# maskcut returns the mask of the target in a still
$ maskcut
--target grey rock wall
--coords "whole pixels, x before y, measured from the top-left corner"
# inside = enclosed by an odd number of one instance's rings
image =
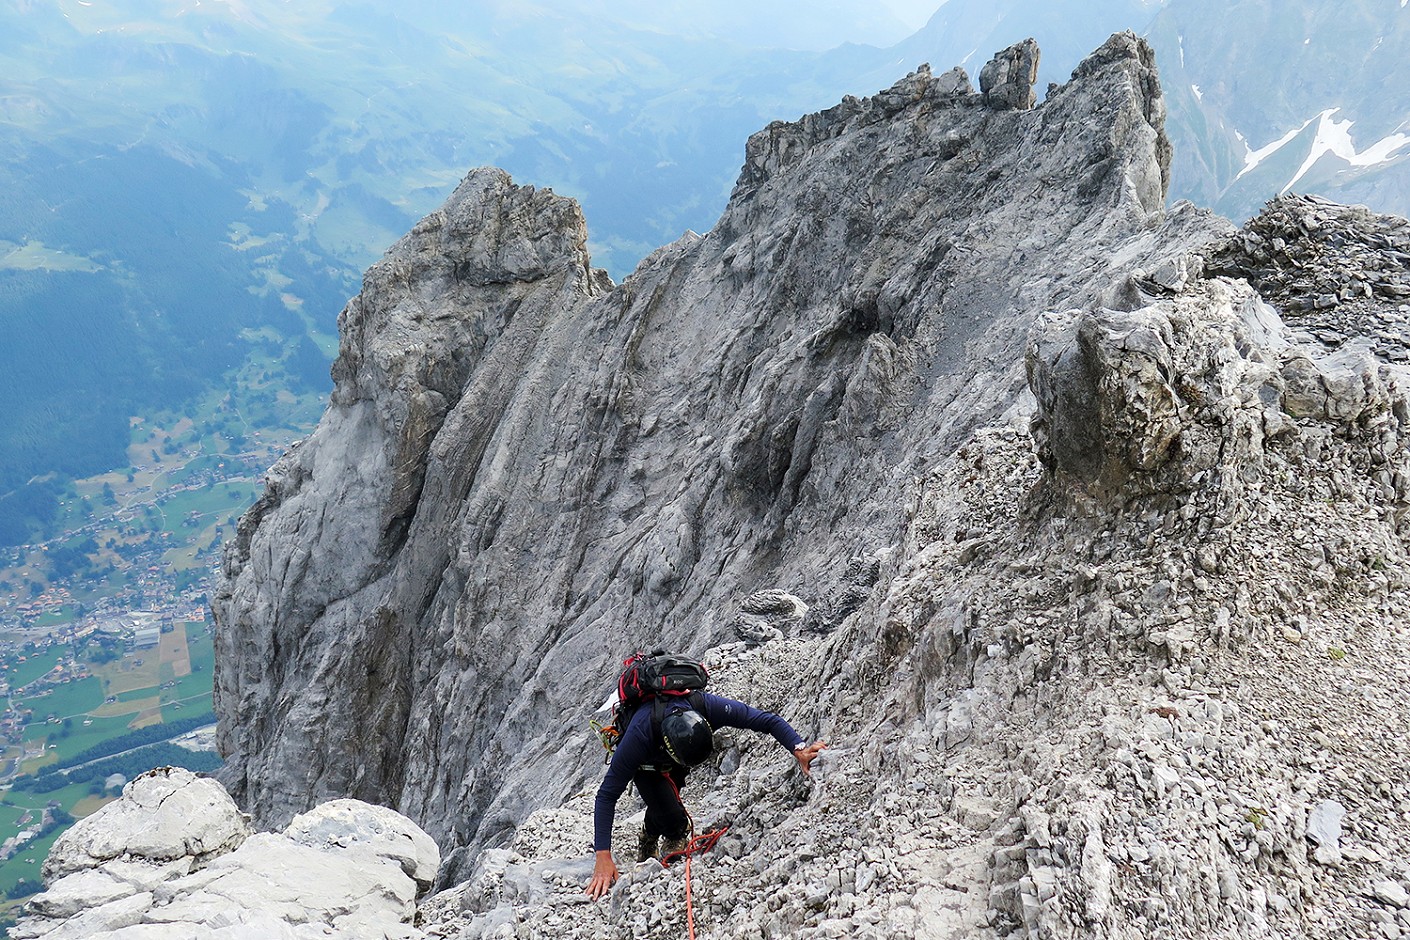
[[[422,925],[446,937],[679,935],[679,874],[637,867],[602,905],[581,894],[599,752],[584,726],[626,649],[657,644],[708,655],[721,690],[777,711],[833,744],[813,780],[799,778],[768,740],[731,735],[686,791],[700,824],[732,827],[697,872],[702,936],[727,937],[1400,936],[1410,875],[1404,663],[1410,658],[1406,372],[1399,362],[1399,222],[1288,201],[1241,231],[1185,205],[1163,210],[1170,155],[1150,48],[1118,34],[1031,110],[975,93],[966,75],[918,70],[883,93],[756,133],[728,208],[713,230],[663,247],[616,287],[592,271],[573,204],[483,169],[374,267],[344,315],[337,390],[321,427],[272,471],[266,496],[244,520],[216,600],[220,734],[236,798],[266,826],[333,795],[386,803],[421,822],[449,855]],[[997,55],[988,92],[1023,75],[1036,51],[1023,45]],[[1329,307],[1299,302],[1344,271],[1366,283]],[[629,845],[635,807],[622,807],[618,839]]]
[[[276,824],[321,799],[347,795],[390,804],[424,822],[446,849],[495,842],[531,809],[579,790],[587,781],[577,741],[583,701],[596,698],[624,649],[657,644],[697,650],[726,634],[741,596],[771,585],[818,598],[840,588],[847,560],[895,540],[902,494],[918,472],[951,454],[975,427],[1022,407],[1024,336],[1038,311],[1090,304],[1117,273],[1207,239],[1219,224],[1189,209],[1162,212],[1168,150],[1150,49],[1126,33],[1094,52],[1075,80],[1032,111],[993,110],[958,72],[939,77],[922,68],[882,93],[755,134],[730,204],[714,229],[661,248],[619,287],[589,267],[582,218],[569,200],[511,183],[500,171],[479,170],[367,273],[362,293],[345,309],[333,400],[317,431],[272,469],[266,494],[244,519],[216,598],[220,735],[232,791],[261,824]],[[1027,47],[1002,54],[1018,63],[1037,53]]]

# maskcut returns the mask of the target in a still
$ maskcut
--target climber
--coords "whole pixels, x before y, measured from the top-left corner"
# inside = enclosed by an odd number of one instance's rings
[[[713,729],[728,726],[769,733],[792,754],[802,772],[809,775],[812,762],[827,745],[821,740],[808,744],[783,718],[734,700],[699,691],[689,696],[636,709],[617,745],[608,770],[596,796],[594,812],[594,872],[585,892],[594,899],[604,896],[616,881],[619,873],[610,847],[616,804],[629,782],[634,782],[647,808],[638,844],[638,862],[684,850],[693,825],[679,795],[689,768],[703,762],[713,750]]]

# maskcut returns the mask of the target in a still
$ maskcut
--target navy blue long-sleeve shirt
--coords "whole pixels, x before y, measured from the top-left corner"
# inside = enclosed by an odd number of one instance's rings
[[[594,808],[594,846],[597,851],[610,850],[616,804],[637,771],[645,764],[666,768],[673,764],[659,741],[653,739],[651,702],[647,702],[637,709],[617,745],[607,772],[596,796]],[[791,751],[807,743],[782,717],[734,700],[709,693],[703,693],[703,712],[712,729],[735,727],[771,734],[782,746]],[[687,701],[671,699],[663,715],[690,707]]]

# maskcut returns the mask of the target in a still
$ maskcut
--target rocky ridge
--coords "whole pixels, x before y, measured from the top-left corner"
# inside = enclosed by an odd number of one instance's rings
[[[698,829],[728,821],[731,834],[695,867],[696,925],[714,937],[1399,936],[1410,929],[1410,810],[1406,711],[1398,699],[1409,649],[1404,519],[1410,374],[1373,358],[1291,343],[1275,312],[1244,282],[1193,277],[1177,290],[1145,295],[1139,273],[1129,283],[1136,309],[1048,315],[1033,326],[1027,359],[1037,405],[1034,427],[983,428],[913,491],[906,536],[880,559],[883,590],[837,633],[821,639],[803,632],[804,612],[740,625],[751,641],[718,647],[707,656],[724,691],[806,713],[799,688],[824,705],[813,711],[836,744],[810,782],[791,775],[770,743],[730,738],[695,794]],[[583,899],[591,793],[531,816],[508,847],[484,852],[469,882],[434,898],[422,913],[444,937],[622,937],[671,935],[684,929],[681,872],[649,861],[629,873],[607,906]],[[1093,422],[1101,463],[1043,443],[1053,427]],[[619,820],[618,844],[629,844],[635,819]],[[1175,440],[1162,420],[1183,411]],[[782,610],[777,597],[742,605]]]
[[[771,742],[732,736],[686,790],[701,827],[728,820],[731,832],[693,869],[702,937],[1398,936],[1410,927],[1410,800],[1403,686],[1407,566],[1406,372],[1373,336],[1390,331],[1387,309],[1340,302],[1341,339],[1286,325],[1300,312],[1271,280],[1231,278],[1229,244],[1259,246],[1268,218],[1231,237],[1229,224],[1184,206],[1162,209],[1170,156],[1151,50],[1120,34],[1034,109],[1006,89],[1037,49],[1006,49],[978,95],[962,73],[915,72],[887,92],[755,134],[729,207],[715,229],[662,248],[619,287],[592,270],[572,203],[480,170],[374,268],[345,314],[335,396],[320,430],[282,461],[228,556],[217,609],[221,735],[236,796],[265,824],[335,794],[386,802],[422,821],[448,853],[439,893],[421,908],[421,930],[444,937],[644,937],[683,929],[679,869],[640,866],[600,905],[582,895],[596,764],[583,725],[622,649],[649,644],[706,652],[721,690],[778,711],[834,744],[812,780],[791,776]],[[1309,285],[1365,261],[1355,247],[1332,243],[1300,256]],[[617,844],[633,841],[625,806]]]
[[[619,647],[653,642],[686,647],[725,630],[739,598],[753,588],[811,580],[826,594],[840,587],[832,567],[894,537],[895,497],[921,463],[936,459],[1019,401],[1028,310],[1092,299],[1110,282],[1112,245],[1124,246],[1119,268],[1207,238],[1215,223],[1191,209],[1163,214],[1161,105],[1148,48],[1122,35],[1091,57],[1081,79],[1032,110],[993,110],[960,73],[915,72],[888,91],[755,134],[731,203],[715,229],[662,248],[617,288],[589,267],[583,220],[571,201],[515,184],[497,170],[478,171],[367,273],[362,294],[344,310],[336,389],[321,427],[272,469],[266,494],[243,520],[216,597],[217,697],[232,792],[262,825],[281,825],[296,808],[341,795],[391,803],[427,823],[447,848],[500,840],[537,802],[580,790],[586,767],[558,744],[578,722],[580,703],[620,661]],[[506,648],[541,652],[506,664]]]

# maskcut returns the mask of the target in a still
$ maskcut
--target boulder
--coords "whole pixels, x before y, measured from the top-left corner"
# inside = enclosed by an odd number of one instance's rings
[[[57,919],[26,917],[10,930],[9,936],[15,940],[33,940],[42,936],[47,940],[88,940],[109,931],[114,931],[142,923],[153,902],[151,893],[141,893],[89,906],[70,917]],[[25,906],[26,913],[38,910],[42,894]]]
[[[1030,381],[1039,405],[1033,428],[1041,457],[1055,468],[1105,490],[1121,485],[1133,472],[1154,470],[1166,461],[1182,427],[1179,398],[1169,380],[1174,370],[1169,341],[1170,323],[1164,313],[1153,307],[1131,312],[1103,310],[1093,313],[1072,312],[1048,315],[1038,320],[1031,333],[1027,360]]]
[[[386,808],[346,799],[316,807],[295,820],[286,833],[250,834],[243,818],[220,783],[179,769],[165,768],[132,780],[120,799],[74,825],[55,845],[43,869],[50,878],[48,889],[30,900],[12,936],[23,938],[138,940],[199,937],[232,940],[274,940],[392,938],[407,940],[423,936],[412,925],[417,897],[434,879],[440,856],[433,840],[409,820]]]
[[[404,816],[390,809],[349,799],[341,799],[325,803],[295,818],[285,830],[285,837],[298,844],[332,852],[364,853],[393,862],[424,891],[434,882],[440,860],[439,848],[428,835]]]
[[[238,807],[219,783],[180,768],[161,768],[138,777],[124,787],[122,798],[107,805],[65,831],[55,843],[42,868],[46,882],[97,866],[111,859],[125,858],[160,863],[190,858],[197,864],[237,848],[251,832]]]

